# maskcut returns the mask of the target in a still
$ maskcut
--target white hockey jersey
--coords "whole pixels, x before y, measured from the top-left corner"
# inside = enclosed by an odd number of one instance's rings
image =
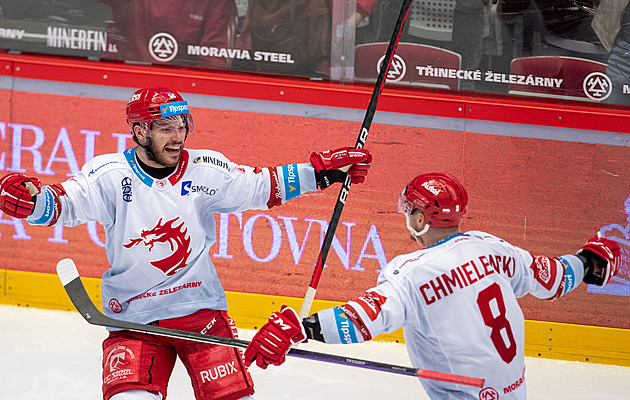
[[[421,379],[422,384],[432,399],[527,399],[524,381],[524,318],[517,299],[528,293],[543,299],[554,299],[574,289],[583,279],[583,262],[574,255],[553,258],[537,256],[484,232],[472,231],[454,235],[433,246],[394,258],[380,274],[377,286],[367,291],[362,297],[336,308],[324,310],[318,313],[323,335],[326,343],[356,343],[368,340],[382,333],[389,333],[403,327],[406,345],[413,367],[485,379],[484,389]]]
[[[313,168],[310,163],[268,168],[255,168],[237,165],[218,152],[207,150],[184,150],[179,165],[171,175],[163,179],[153,179],[138,166],[133,147],[123,153],[103,155],[94,158],[69,180],[59,185],[46,186],[38,196],[34,213],[27,219],[31,224],[72,226],[96,220],[103,225],[106,235],[106,254],[111,267],[103,275],[103,311],[109,316],[128,321],[143,323],[188,315],[200,309],[227,310],[225,294],[209,255],[210,248],[216,241],[214,213],[237,213],[251,209],[266,209],[278,205],[307,191],[317,190]]]

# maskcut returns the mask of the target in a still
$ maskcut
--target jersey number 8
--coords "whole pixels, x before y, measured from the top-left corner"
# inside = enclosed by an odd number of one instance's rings
[[[483,318],[485,325],[491,328],[490,338],[501,358],[504,362],[508,364],[513,360],[516,355],[516,345],[512,330],[506,315],[506,308],[499,283],[494,283],[479,293],[477,299],[477,304]],[[491,307],[493,299],[499,312],[495,315]],[[502,334],[502,330],[505,334],[505,340]]]

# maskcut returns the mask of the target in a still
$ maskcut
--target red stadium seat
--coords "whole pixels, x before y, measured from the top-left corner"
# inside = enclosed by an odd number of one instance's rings
[[[611,83],[605,75],[607,65],[600,62],[579,58],[559,56],[535,56],[529,57],[516,58],[511,61],[509,84],[509,94],[549,97],[574,100],[601,101],[609,95],[611,88]]]
[[[461,56],[457,53],[437,47],[410,43],[399,43],[387,77],[387,83],[404,83],[412,85],[457,90],[459,89],[459,80],[456,75],[461,66]],[[355,79],[359,81],[375,81],[380,70],[380,65],[387,49],[389,43],[369,43],[356,46],[355,55]]]

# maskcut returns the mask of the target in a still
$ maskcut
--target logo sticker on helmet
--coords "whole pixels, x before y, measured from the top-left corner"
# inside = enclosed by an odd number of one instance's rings
[[[183,114],[188,114],[189,112],[188,106],[186,101],[180,101],[178,102],[174,102],[161,105],[160,106],[161,117],[166,117]]]

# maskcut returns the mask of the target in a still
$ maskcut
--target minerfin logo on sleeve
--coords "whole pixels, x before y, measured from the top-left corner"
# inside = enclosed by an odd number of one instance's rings
[[[173,102],[160,105],[161,116],[166,117],[183,114],[188,114],[189,112],[187,101],[179,101],[177,102]]]

